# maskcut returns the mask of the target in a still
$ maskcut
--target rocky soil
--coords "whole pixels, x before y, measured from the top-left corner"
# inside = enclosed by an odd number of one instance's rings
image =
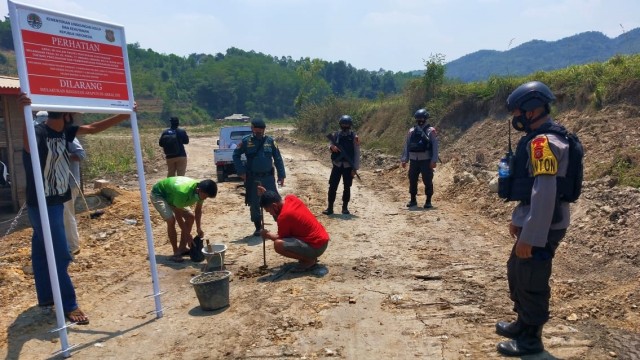
[[[498,159],[505,150],[506,128],[503,121],[489,120],[472,124],[456,141],[447,141],[436,174],[435,210],[406,209],[407,191],[406,171],[398,167],[397,156],[365,152],[361,182],[354,182],[351,215],[324,216],[329,166],[325,147],[309,147],[292,140],[286,131],[277,131],[288,174],[282,193],[296,193],[318,216],[333,238],[315,271],[299,274],[288,272],[294,264],[274,253],[270,243],[264,260],[261,240],[250,235],[253,231],[238,182],[222,182],[217,199],[205,202],[203,227],[210,242],[226,244],[225,267],[232,272],[229,307],[215,311],[202,311],[189,280],[201,271],[202,264],[169,262],[171,250],[165,235],[165,226],[154,209],[150,210],[164,316],[155,317],[142,209],[135,177],[114,179],[110,199],[87,190],[89,209],[78,207],[83,249],[70,268],[81,306],[91,317],[91,325],[69,328],[73,356],[90,359],[206,359],[292,358],[297,359],[473,359],[498,358],[494,345],[502,339],[493,332],[495,321],[513,318],[507,292],[505,263],[513,243],[506,231],[512,204],[502,202],[489,190]],[[587,180],[582,198],[572,206],[573,223],[557,254],[552,281],[552,317],[544,331],[545,353],[532,359],[640,359],[640,244],[637,240],[640,212],[639,189],[618,186],[616,177],[592,176],[618,149],[637,150],[639,117],[633,108],[620,107],[591,114],[563,113],[557,118],[579,134],[587,150]],[[0,355],[8,359],[39,359],[51,357],[60,349],[54,314],[37,308],[29,257],[30,229],[20,225],[14,232],[1,238],[0,265]],[[200,137],[190,143],[188,175],[197,178],[216,177],[211,157],[216,138]],[[147,189],[164,174],[164,163],[146,164]],[[105,214],[92,220],[88,213],[101,207]],[[443,140],[454,130],[440,129]],[[267,228],[277,228],[268,218]],[[267,269],[260,268],[266,259]]]

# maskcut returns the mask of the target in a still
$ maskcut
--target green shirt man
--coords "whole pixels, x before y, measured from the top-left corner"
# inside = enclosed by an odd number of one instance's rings
[[[170,259],[176,262],[182,262],[182,255],[188,254],[188,250],[187,245],[193,244],[193,239],[191,231],[195,221],[198,236],[203,237],[204,233],[201,228],[202,204],[206,198],[215,198],[217,194],[217,184],[212,180],[204,180],[200,181],[187,177],[180,176],[166,178],[156,183],[151,190],[151,201],[153,205],[160,214],[167,224],[167,231],[170,242],[173,248],[173,255]],[[176,221],[181,228],[181,238],[179,246],[177,240]],[[196,204],[195,214],[191,211],[190,206]]]

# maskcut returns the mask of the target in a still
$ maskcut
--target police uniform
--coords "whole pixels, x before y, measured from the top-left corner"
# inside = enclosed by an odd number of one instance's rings
[[[550,292],[549,279],[551,275],[553,258],[558,245],[565,235],[570,222],[570,211],[568,202],[561,201],[559,193],[569,165],[569,143],[565,138],[548,130],[551,126],[560,127],[550,119],[530,134],[523,136],[516,150],[514,165],[514,179],[510,191],[510,199],[520,201],[513,211],[511,221],[513,225],[519,228],[518,241],[532,246],[532,258],[520,258],[515,255],[515,244],[507,263],[507,273],[510,297],[514,304],[514,310],[518,315],[518,322],[528,325],[527,329],[531,329],[531,338],[540,339],[542,327],[549,319],[549,306]],[[503,329],[508,325],[502,324]]]
[[[342,130],[335,133],[329,146],[337,145],[342,151],[331,153],[332,169],[329,180],[328,201],[328,208],[325,212],[333,213],[333,205],[336,199],[337,189],[341,178],[343,179],[342,214],[349,214],[348,206],[351,196],[350,190],[353,180],[352,170],[359,171],[360,163],[360,150],[359,139],[356,133],[350,129],[346,131]]]
[[[256,139],[255,135],[249,135],[244,137],[233,153],[234,164],[238,175],[246,175],[245,184],[245,204],[250,206],[251,221],[253,222],[257,230],[261,228],[261,219],[259,202],[259,198],[257,194],[257,187],[258,183],[268,190],[277,191],[276,183],[274,177],[274,164],[276,169],[278,180],[286,178],[284,164],[280,152],[275,141],[272,137],[265,135],[260,139]],[[241,160],[242,153],[246,155],[247,160],[246,167]]]
[[[438,152],[439,150],[437,135],[435,129],[428,124],[421,126],[417,125],[411,128],[407,135],[401,159],[403,163],[409,162],[409,170],[408,174],[409,180],[409,191],[411,196],[412,202],[415,201],[418,189],[418,177],[422,174],[422,180],[425,187],[425,193],[427,197],[426,203],[430,203],[434,192],[433,185],[433,170],[430,165],[432,162],[436,162],[439,156]]]

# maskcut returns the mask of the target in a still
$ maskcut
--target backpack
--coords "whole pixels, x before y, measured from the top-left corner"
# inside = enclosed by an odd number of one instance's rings
[[[170,129],[163,133],[160,139],[160,143],[163,148],[164,152],[166,156],[174,156],[179,155],[180,149],[177,131],[178,130]]]
[[[580,197],[582,187],[584,168],[583,162],[584,154],[584,149],[578,137],[574,134],[569,132],[562,126],[558,124],[552,123],[522,137],[518,144],[514,160],[514,164],[511,167],[512,175],[506,178],[499,178],[499,197],[506,199],[508,201],[521,201],[525,203],[529,202],[534,181],[534,178],[526,175],[527,172],[526,167],[527,156],[523,147],[537,135],[550,133],[563,138],[569,143],[569,163],[565,177],[556,177],[557,185],[557,199],[566,202],[575,202]]]
[[[583,162],[584,156],[584,149],[577,135],[569,132],[563,129],[565,133],[553,131],[555,133],[566,138],[569,144],[569,164],[564,181],[559,182],[558,187],[559,185],[558,193],[561,194],[561,200],[568,202],[573,202],[577,201],[581,194],[583,178],[584,178],[584,166]]]

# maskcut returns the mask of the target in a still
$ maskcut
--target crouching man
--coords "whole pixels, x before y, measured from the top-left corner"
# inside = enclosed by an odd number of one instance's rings
[[[217,185],[214,181],[209,179],[200,181],[186,177],[179,176],[166,178],[156,183],[151,190],[151,201],[153,205],[160,214],[167,224],[167,234],[173,249],[173,255],[170,259],[175,262],[183,262],[182,256],[190,254],[187,245],[193,244],[193,238],[191,232],[195,221],[198,236],[203,237],[204,233],[201,228],[202,206],[205,199],[210,198],[215,198],[217,194]],[[177,238],[176,221],[181,229],[181,237],[179,245]],[[189,207],[195,204],[195,215]]]
[[[275,251],[280,255],[298,260],[299,264],[291,272],[303,272],[311,270],[316,266],[318,259],[326,250],[329,240],[329,236],[322,224],[316,218],[299,198],[292,194],[286,196],[283,200],[278,193],[273,191],[267,191],[264,187],[258,186],[258,194],[260,198],[260,207],[273,216],[278,226],[277,234],[273,233],[266,229],[261,229],[261,235],[263,239],[273,240]]]

